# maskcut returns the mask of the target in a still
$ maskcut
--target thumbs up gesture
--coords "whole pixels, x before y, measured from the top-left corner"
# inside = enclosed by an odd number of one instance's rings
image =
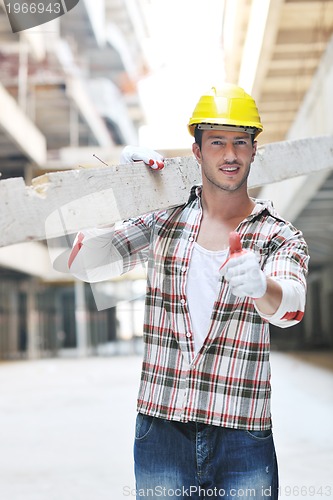
[[[254,252],[242,249],[240,235],[236,232],[231,232],[229,236],[229,256],[227,260],[220,269],[229,285],[233,294],[239,297],[244,297],[261,298],[266,292],[267,286],[267,282],[265,274],[261,269],[257,258]]]

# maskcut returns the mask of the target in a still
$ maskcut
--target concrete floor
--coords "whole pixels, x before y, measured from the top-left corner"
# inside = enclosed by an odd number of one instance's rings
[[[134,487],[132,448],[135,414],[135,401],[139,378],[141,359],[136,356],[118,356],[108,358],[64,359],[0,363],[0,500],[118,500],[135,497],[127,493]],[[274,430],[280,468],[281,498],[323,499],[333,497],[333,434],[331,430],[333,418],[333,372],[328,367],[327,360],[330,356],[324,355],[326,362],[318,362],[318,358],[272,353],[273,412]]]

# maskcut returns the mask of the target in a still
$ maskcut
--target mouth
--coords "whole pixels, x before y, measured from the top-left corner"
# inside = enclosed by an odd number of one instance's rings
[[[238,166],[221,166],[219,170],[223,172],[226,175],[235,175],[240,169],[240,167]]]

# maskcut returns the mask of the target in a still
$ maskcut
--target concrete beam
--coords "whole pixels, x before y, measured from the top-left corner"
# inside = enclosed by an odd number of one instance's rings
[[[291,57],[295,54],[303,54],[308,56],[309,50],[309,45],[299,42],[292,43],[288,43],[280,44],[276,45],[274,51],[276,55],[282,55]],[[322,41],[317,41],[311,40],[311,54],[314,55],[317,53],[321,54],[325,50],[326,42]]]
[[[24,30],[20,33],[20,37],[28,43],[31,50],[31,53],[38,62],[42,61],[46,54],[46,43],[47,45],[46,37],[49,35],[44,31],[46,30],[45,25],[41,25],[28,29],[29,30]],[[59,32],[59,24],[58,20],[54,20],[50,26],[50,23],[47,23],[47,29],[50,30],[50,27],[57,33]]]
[[[54,271],[51,265],[48,249],[44,244],[37,242],[30,242],[11,245],[10,248],[6,247],[0,248],[0,266],[24,273],[31,276],[34,276],[47,281],[57,281],[67,279],[66,275],[62,276],[59,272]]]
[[[264,2],[260,0],[252,0],[251,10],[247,30],[242,56],[239,78],[239,84],[252,94],[257,98],[260,96],[261,87],[260,86],[267,73],[268,65],[271,60],[278,29],[281,12],[284,0],[268,0]]]
[[[307,58],[289,58],[291,59],[285,58],[272,60],[270,63],[270,71],[283,71],[287,70],[290,71],[298,72],[298,74],[303,74],[307,71],[311,71],[317,69],[318,63],[318,59],[315,57],[309,57]]]
[[[91,2],[91,0],[83,0],[83,5],[87,14],[91,28],[93,32],[97,43],[100,47],[104,45],[106,40],[105,31],[105,21],[106,23],[105,14],[105,0],[101,0],[98,2]]]
[[[266,93],[273,92],[276,94],[280,92],[281,94],[284,93],[305,93],[311,85],[312,79],[312,75],[305,74],[300,79],[298,75],[292,75],[287,77],[281,76],[274,76],[266,78],[262,83],[260,92],[264,92]]]
[[[0,116],[0,127],[13,143],[14,142],[20,151],[30,159],[31,161],[39,166],[44,166],[46,159],[46,140],[44,136],[34,124],[24,113],[20,108],[14,99],[0,83],[0,107],[1,111]]]
[[[97,112],[96,109],[91,100],[87,90],[84,86],[83,82],[78,78],[72,76],[67,78],[66,83],[66,91],[68,96],[75,104],[78,110],[81,114],[94,135],[99,145],[103,147],[107,147],[112,148],[113,142],[106,126],[103,120]]]
[[[49,171],[75,169],[79,167],[85,168],[86,167],[93,167],[97,168],[103,164],[97,159],[99,158],[109,165],[118,164],[123,146],[114,146],[111,148],[105,148],[96,146],[94,147],[89,146],[85,147],[66,147],[56,150],[49,150],[45,170]]]
[[[154,171],[140,163],[117,166],[55,172],[34,179],[32,186],[26,186],[22,178],[9,179],[0,181],[0,246],[10,245],[15,243],[55,237],[74,233],[84,228],[109,224],[143,214],[181,204],[187,201],[190,188],[195,184],[201,184],[201,171],[193,156],[166,160],[163,171]],[[312,172],[320,172],[333,168],[333,137],[320,137],[320,138],[269,144],[259,149],[249,177],[249,187],[256,187]],[[312,157],[316,158],[315,162],[308,161]]]
[[[67,96],[74,104],[93,134],[98,144],[103,147],[112,147],[113,142],[106,126],[103,120],[97,111],[82,78],[80,78],[80,72],[74,59],[72,51],[68,43],[62,39],[58,39],[54,46],[54,52],[66,76],[66,92]]]
[[[292,2],[286,2],[283,11],[283,15],[281,19],[281,24],[285,30],[291,30],[291,32],[303,29],[309,29],[309,26],[315,25],[323,32],[328,32],[332,29],[333,17],[333,10],[330,2],[306,1],[296,1]]]
[[[333,37],[323,57],[310,87],[291,127],[288,134],[288,139],[298,139],[302,137],[313,136],[319,136],[322,134],[333,134],[333,114],[327,111],[331,109],[331,90],[333,87]],[[273,199],[276,207],[281,215],[291,220],[295,220],[325,181],[331,171],[323,171],[314,175],[306,175],[296,179],[291,179],[277,184],[265,186],[260,193],[260,197],[264,198]],[[306,161],[313,164],[318,162],[318,158],[316,154],[310,154]],[[321,137],[313,137],[312,142],[319,141]]]
[[[225,55],[225,68],[227,81],[237,84],[242,56],[242,52],[250,11],[249,2],[246,0],[226,0],[224,9],[223,30],[223,48]]]

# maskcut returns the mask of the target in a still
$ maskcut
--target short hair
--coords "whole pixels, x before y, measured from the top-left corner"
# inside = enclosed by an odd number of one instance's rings
[[[200,149],[201,149],[202,143],[202,136],[203,130],[198,128],[198,126],[195,126],[194,135],[195,142],[198,144]]]

